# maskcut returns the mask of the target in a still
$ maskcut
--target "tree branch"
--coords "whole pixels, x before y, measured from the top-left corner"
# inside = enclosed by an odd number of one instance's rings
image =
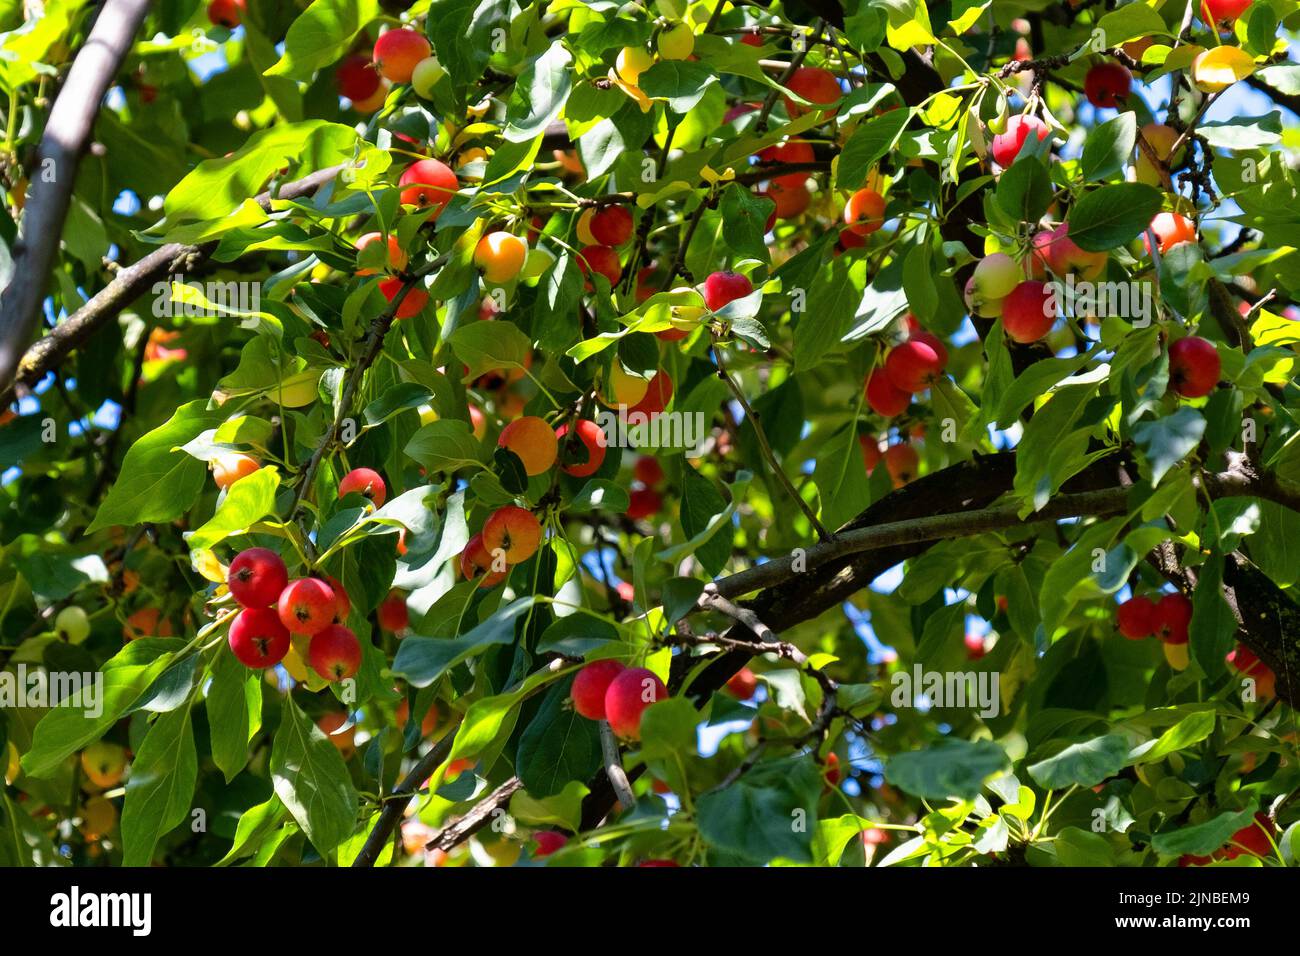
[[[76,179],[77,166],[88,142],[100,104],[130,48],[133,38],[149,8],[149,0],[107,0],[77,57],[52,108],[37,153],[30,194],[22,220],[22,234],[14,249],[13,279],[0,297],[0,387],[7,391],[17,372],[20,357],[37,330],[45,288],[53,268]]]
[[[19,363],[15,378],[5,387],[0,387],[0,409],[13,401],[17,385],[31,386],[63,361],[72,351],[85,343],[101,326],[110,321],[158,282],[172,275],[190,271],[209,257],[216,249],[218,243],[213,242],[201,246],[173,243],[162,246],[131,265],[119,270],[113,280],[79,309],[30,346]],[[345,167],[336,165],[282,185],[273,193],[269,190],[254,198],[264,210],[270,211],[273,199],[292,200],[309,195],[333,179]]]

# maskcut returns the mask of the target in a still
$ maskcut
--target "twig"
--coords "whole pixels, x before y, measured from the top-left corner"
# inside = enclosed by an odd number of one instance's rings
[[[712,349],[719,369],[718,373],[726,383],[734,396],[745,412],[746,418],[752,425],[762,454],[770,468],[789,495],[800,508],[823,543],[833,536],[820,521],[810,506],[799,493],[777,460],[760,423],[759,416],[750,404],[743,391],[731,376],[727,370],[721,349],[715,343]]]
[[[384,802],[377,821],[361,850],[351,865],[356,868],[373,866],[383,849],[389,836],[401,820],[410,799],[430,776],[446,759],[451,750],[459,724],[449,729],[417,763]]]
[[[777,81],[777,85],[768,93],[754,127],[755,131],[761,134],[767,130],[769,116],[781,91],[778,87],[783,87],[793,74],[802,64],[812,46],[811,42],[806,44],[794,56]],[[821,34],[824,27],[824,19],[818,18],[810,28],[808,32],[809,36]]]
[[[619,802],[627,809],[635,808],[637,801],[623,766],[618,743],[607,720],[600,720],[598,723],[605,771]]]

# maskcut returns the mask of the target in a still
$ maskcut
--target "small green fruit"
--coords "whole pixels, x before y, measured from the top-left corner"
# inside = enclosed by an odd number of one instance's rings
[[[424,99],[431,99],[433,89],[447,72],[441,65],[435,56],[431,55],[420,61],[414,69],[411,82],[416,94]]]
[[[54,624],[55,630],[61,639],[73,644],[81,644],[89,636],[91,628],[88,616],[83,609],[74,605],[62,609],[55,618]]]

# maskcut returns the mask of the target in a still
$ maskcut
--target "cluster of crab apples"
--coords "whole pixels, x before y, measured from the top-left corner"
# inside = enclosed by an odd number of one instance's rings
[[[307,643],[302,657],[320,677],[332,682],[354,677],[362,661],[361,643],[346,623],[351,610],[351,601],[341,582],[325,576],[306,576],[290,580],[285,562],[276,552],[260,546],[241,551],[230,563],[226,578],[227,589],[241,608],[229,623],[228,642],[233,655],[248,668],[265,669],[281,663],[290,654],[295,637]],[[382,477],[371,469],[357,468],[345,475],[339,486],[340,499],[354,493],[367,498],[377,507],[382,505],[388,492]],[[395,591],[382,602],[377,612],[381,627],[397,632],[408,627],[408,614],[404,598]]]
[[[1156,596],[1136,595],[1117,606],[1115,621],[1117,631],[1125,638],[1139,640],[1155,636],[1164,643],[1166,658],[1174,669],[1184,670],[1190,661],[1187,650],[1193,613],[1193,602],[1179,591]],[[1275,689],[1275,674],[1247,645],[1239,644],[1226,657],[1227,663],[1244,676],[1253,679],[1258,698],[1273,697]]]

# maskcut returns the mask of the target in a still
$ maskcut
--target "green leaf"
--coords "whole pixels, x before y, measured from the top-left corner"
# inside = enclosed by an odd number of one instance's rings
[[[282,76],[309,82],[316,71],[334,62],[347,52],[355,35],[380,14],[378,0],[315,0],[312,4],[291,23],[284,40],[284,51],[280,60],[266,71],[266,76]]]
[[[995,198],[1001,208],[1016,222],[1034,222],[1041,218],[1052,200],[1053,186],[1046,167],[1042,161],[1033,157],[1027,157],[1023,160],[1014,163],[1000,177],[995,193]]]
[[[720,209],[725,227],[725,235],[728,245],[737,256],[756,258],[765,262],[770,258],[764,239],[766,222],[775,205],[770,199],[758,195],[743,186],[732,183],[723,193]]]
[[[861,122],[847,141],[838,160],[835,188],[843,190],[855,190],[862,187],[872,166],[892,150],[911,117],[910,109],[897,108],[867,119]]]
[[[1136,143],[1137,124],[1135,112],[1125,111],[1091,131],[1085,142],[1080,162],[1080,169],[1086,181],[1102,180],[1123,171],[1128,165]]]
[[[1152,35],[1169,35],[1169,30],[1163,19],[1152,6],[1141,3],[1130,3],[1101,17],[1095,32],[1095,49],[1114,47],[1134,38]]]
[[[457,471],[463,468],[481,464],[479,442],[474,436],[470,424],[452,419],[441,419],[424,426],[411,437],[404,449],[405,454],[422,466],[431,474]]]
[[[402,677],[418,688],[428,686],[453,666],[495,645],[510,643],[514,640],[516,623],[532,606],[534,600],[531,596],[516,600],[458,638],[434,638],[411,636],[404,639],[398,649],[392,668],[395,675]]]
[[[1128,242],[1147,229],[1153,217],[1160,211],[1162,200],[1160,190],[1142,183],[1117,183],[1090,191],[1077,201],[1068,216],[1070,238],[1083,250],[1093,252],[1109,251]]]
[[[255,852],[268,836],[278,828],[287,815],[287,810],[276,795],[268,800],[240,814],[232,847],[215,866],[224,866],[241,857]]]
[[[1206,428],[1206,421],[1199,411],[1184,405],[1171,415],[1138,425],[1133,431],[1134,440],[1143,453],[1151,472],[1151,484],[1156,486],[1167,472],[1186,458],[1200,443]]]
[[[1246,809],[1236,812],[1221,813],[1204,822],[1191,826],[1152,835],[1151,845],[1159,854],[1167,856],[1179,856],[1183,854],[1206,855],[1226,845],[1235,832],[1250,824],[1254,817],[1254,810]]]
[[[1204,710],[1197,711],[1182,719],[1158,738],[1140,745],[1129,754],[1129,763],[1140,764],[1149,763],[1162,759],[1170,754],[1183,750],[1207,738],[1214,730],[1217,720],[1215,710],[1211,707]]]
[[[192,550],[209,549],[228,537],[245,533],[258,521],[275,510],[275,497],[279,484],[279,472],[274,466],[266,466],[237,481],[227,489],[224,499],[210,520],[192,533],[187,542]]]
[[[1225,656],[1233,649],[1238,623],[1236,617],[1223,595],[1223,570],[1225,558],[1221,553],[1215,553],[1202,565],[1193,595],[1193,615],[1189,627],[1189,649],[1192,657],[1206,674],[1214,675],[1222,670]]]
[[[247,765],[250,738],[261,727],[262,677],[260,672],[247,670],[232,654],[219,651],[212,665],[212,678],[206,693],[206,710],[213,759],[228,783]]]
[[[566,680],[550,688],[539,710],[521,735],[515,760],[515,773],[533,798],[545,798],[561,793],[571,781],[586,781],[601,766],[601,746],[596,722],[583,718],[568,704],[572,680]]]
[[[972,742],[958,739],[945,739],[930,747],[892,756],[886,761],[885,776],[891,783],[916,796],[933,800],[953,798],[973,800],[979,793],[986,779],[1010,767],[1007,755],[998,744],[985,740]]]
[[[725,789],[704,794],[696,801],[699,832],[711,846],[756,862],[765,862],[778,858],[804,863],[812,863],[812,838],[816,828],[816,810],[822,784],[821,776],[811,758],[793,758],[757,766]]]
[[[530,62],[514,85],[514,93],[507,111],[507,125],[501,136],[509,142],[522,142],[542,133],[548,125],[558,117],[570,92],[574,73],[572,56],[558,38],[545,52]]]
[[[466,381],[476,378],[487,372],[501,369],[525,370],[531,354],[531,343],[526,335],[513,323],[499,320],[487,322],[475,322],[459,327],[448,340],[458,356],[469,368],[464,377]]]
[[[31,749],[22,756],[22,768],[34,777],[48,777],[66,759],[91,741],[99,739],[148,689],[173,661],[175,651],[184,646],[180,640],[144,638],[128,643],[102,667],[103,682],[102,693],[97,694],[89,687],[72,695],[60,706],[49,710],[36,726]]]
[[[358,799],[346,766],[337,748],[305,715],[291,697],[286,697],[281,712],[281,724],[273,743],[270,761],[271,776],[275,792],[322,857],[326,857],[354,831]]]
[[[711,480],[703,476],[694,467],[686,467],[684,471],[683,487],[680,513],[682,526],[687,538],[696,538],[707,530],[715,516],[722,514],[727,507],[727,503]],[[713,535],[695,550],[695,554],[709,575],[719,574],[731,555],[732,546],[731,535],[726,533]]]
[[[1212,121],[1199,124],[1196,131],[1214,148],[1234,151],[1256,149],[1273,146],[1281,141],[1283,130],[1281,111],[1274,110],[1262,116],[1241,116],[1226,120]]]
[[[204,483],[207,471],[203,463],[176,449],[194,439],[201,433],[220,424],[227,416],[219,410],[209,410],[207,400],[190,402],[178,408],[168,421],[139,438],[127,452],[117,479],[97,511],[87,533],[111,526],[170,521],[182,515],[195,501]]]
[[[685,114],[697,105],[710,85],[717,82],[717,77],[706,64],[680,60],[660,60],[641,74],[638,85],[648,98],[666,100],[670,109],[676,114]]]
[[[136,867],[148,865],[159,837],[179,825],[188,815],[197,780],[198,764],[190,717],[190,705],[159,716],[150,729],[133,761],[121,817],[121,826],[124,848],[123,865]]]
[[[1052,790],[1061,789],[1074,785],[1090,788],[1115,775],[1127,762],[1129,747],[1127,738],[1118,734],[1109,734],[1081,742],[1070,744],[1054,755],[1029,766],[1027,771],[1041,787]]]

